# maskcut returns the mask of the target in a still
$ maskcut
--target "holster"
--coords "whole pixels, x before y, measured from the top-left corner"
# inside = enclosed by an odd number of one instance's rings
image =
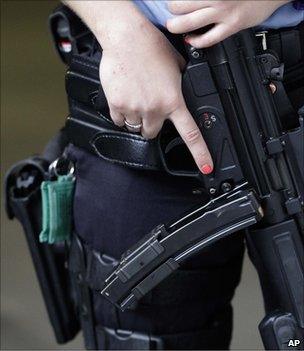
[[[80,329],[78,318],[75,312],[71,287],[66,266],[67,258],[67,249],[63,243],[58,243],[51,245],[39,242],[39,236],[42,226],[41,198],[40,187],[41,182],[49,178],[48,169],[50,162],[61,155],[65,142],[64,132],[60,132],[48,145],[43,156],[34,156],[19,162],[12,167],[7,173],[5,182],[6,196],[6,208],[9,219],[16,218],[22,225],[28,246],[44,300],[48,314],[50,322],[53,328],[56,339],[58,343],[64,343],[73,339]]]

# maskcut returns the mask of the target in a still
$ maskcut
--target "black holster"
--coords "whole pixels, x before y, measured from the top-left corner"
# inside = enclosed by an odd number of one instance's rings
[[[56,339],[58,343],[64,343],[73,339],[79,330],[79,322],[74,307],[68,272],[66,268],[67,256],[67,249],[63,243],[50,245],[39,242],[39,236],[42,226],[42,219],[41,196],[40,188],[41,182],[48,179],[48,167],[51,162],[61,155],[66,142],[65,136],[63,130],[50,141],[43,156],[36,156],[19,162],[12,167],[8,172],[6,176],[6,208],[9,219],[17,218],[22,225],[33,263],[47,310],[50,322],[53,328]]]

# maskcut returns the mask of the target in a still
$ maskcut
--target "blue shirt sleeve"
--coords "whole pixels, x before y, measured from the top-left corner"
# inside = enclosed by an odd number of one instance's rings
[[[166,25],[166,21],[170,18],[174,17],[169,11],[167,5],[167,1],[139,0],[133,0],[133,1],[137,6],[149,20],[155,24],[155,25],[165,27]]]
[[[293,5],[293,3],[289,3],[282,6],[273,13],[269,18],[257,27],[257,30],[266,29],[276,29],[284,27],[290,27],[295,26],[304,20],[304,9],[296,9]],[[167,1],[151,0],[133,0],[139,9],[144,13],[146,17],[156,25],[164,27],[166,26],[166,21],[174,16],[169,12],[167,6]],[[258,1],[257,4],[258,7]]]
[[[267,29],[275,29],[287,27],[292,27],[297,25],[301,22],[304,21],[304,10],[302,9],[298,10],[294,7],[292,3],[289,3],[284,5],[279,8],[265,21],[260,25],[256,28]]]

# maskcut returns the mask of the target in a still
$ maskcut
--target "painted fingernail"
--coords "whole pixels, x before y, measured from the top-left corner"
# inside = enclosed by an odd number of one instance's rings
[[[206,164],[202,166],[201,169],[202,173],[205,174],[209,174],[211,173],[213,169],[209,164]]]

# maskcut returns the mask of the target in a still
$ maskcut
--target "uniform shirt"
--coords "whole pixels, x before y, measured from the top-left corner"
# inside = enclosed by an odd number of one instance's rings
[[[257,30],[268,29],[276,29],[286,27],[290,27],[295,26],[304,20],[304,9],[296,9],[293,5],[293,3],[289,3],[284,5],[279,8],[265,21],[257,27],[256,26]],[[167,1],[159,0],[156,1],[152,0],[133,0],[137,6],[145,15],[148,19],[158,26],[165,27],[167,19],[174,17],[169,11],[167,7]]]

